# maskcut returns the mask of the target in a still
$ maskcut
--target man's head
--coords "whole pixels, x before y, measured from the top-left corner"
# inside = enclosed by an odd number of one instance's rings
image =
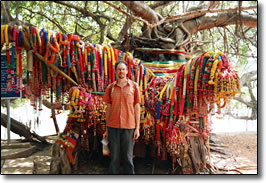
[[[128,71],[128,66],[126,62],[124,61],[119,61],[121,62],[117,62],[115,65],[115,68],[117,76],[119,79],[123,79],[126,78]]]

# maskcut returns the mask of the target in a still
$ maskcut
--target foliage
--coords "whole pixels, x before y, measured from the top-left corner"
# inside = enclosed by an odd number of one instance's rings
[[[21,98],[19,99],[10,99],[10,107],[15,109],[16,108],[20,107],[24,105],[24,103],[28,101],[29,100],[25,98]],[[2,107],[6,107],[7,105],[6,104],[6,100],[5,99],[1,99],[1,105]]]

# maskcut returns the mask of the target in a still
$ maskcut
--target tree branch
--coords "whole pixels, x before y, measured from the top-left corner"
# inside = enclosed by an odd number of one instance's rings
[[[9,8],[5,6],[9,4],[7,3],[10,3],[10,1],[1,1],[1,12],[3,12],[3,14],[6,18],[8,23],[9,22],[14,20],[14,19],[11,15],[9,11]]]
[[[242,87],[246,85],[247,85],[247,84],[252,77],[256,75],[257,75],[257,71],[251,71],[246,73],[245,73],[241,76],[240,83],[240,87]]]
[[[182,43],[177,43],[177,40],[176,41],[175,49],[176,48],[181,47],[182,46],[189,42],[191,38],[191,35],[189,31],[184,27],[183,22],[182,24],[181,22],[180,27],[187,35],[186,41],[185,39]],[[177,39],[177,35],[176,38]]]
[[[199,4],[196,5],[192,7],[188,8],[187,12],[198,11],[203,10],[216,8],[219,4],[219,1],[199,1]]]
[[[100,28],[101,34],[100,40],[100,44],[103,43],[104,39],[104,34],[106,26],[106,25],[101,22],[99,16],[95,15],[92,13],[88,11],[87,11],[86,7],[86,3],[84,7],[85,8],[81,8],[65,1],[53,1],[56,3],[63,5],[67,7],[72,8],[78,11],[84,15],[84,16],[88,16],[90,17],[97,22]]]
[[[250,120],[254,120],[254,119],[253,115],[249,116],[237,116],[231,113],[233,112],[229,111],[223,114],[224,116],[227,115],[233,117],[235,119]]]
[[[66,33],[66,30],[57,22],[55,18],[53,19],[50,18],[44,14],[40,12],[35,12],[30,9],[25,7],[20,7],[27,10],[33,14],[39,14],[41,16],[45,17],[47,19],[59,28],[61,32]]]
[[[157,26],[163,23],[169,22],[174,20],[179,19],[184,23],[184,27],[192,34],[193,34],[200,30],[209,29],[218,26],[224,26],[232,24],[236,24],[236,20],[237,16],[234,17],[234,13],[230,12],[236,12],[240,10],[242,11],[257,8],[257,6],[243,7],[224,9],[208,9],[180,14],[180,15],[169,17],[165,19],[161,19],[159,22],[160,17],[156,14],[154,12],[151,8],[147,7],[144,8],[140,5],[147,5],[143,3],[139,3],[135,2],[137,1],[129,2],[120,1],[125,5],[138,16],[143,19],[136,17],[129,14],[123,10],[108,2],[104,1],[107,4],[115,8],[127,16],[135,20],[142,22],[150,28]],[[242,24],[248,26],[253,27],[257,27],[257,18],[253,16],[241,14]],[[197,17],[201,17],[198,19],[199,23],[192,23],[188,21]],[[201,16],[207,13],[218,13],[218,15],[210,17],[211,16]],[[212,5],[211,3],[209,7],[215,7],[217,3]],[[145,13],[142,12],[145,11]]]
[[[150,5],[150,8],[154,10],[157,10],[169,5],[172,3],[177,2],[175,1],[158,1],[160,2],[156,2],[155,4]]]
[[[126,12],[120,8],[111,3],[107,1],[102,1],[105,3],[116,9],[120,12],[129,17],[133,19],[143,23],[147,25],[152,25],[148,23],[148,21],[141,19]]]
[[[122,5],[123,4],[131,11],[136,15],[147,21],[152,24],[157,22],[162,19],[162,16],[155,11],[151,8],[143,1],[121,1]]]
[[[183,14],[178,15],[166,18],[165,20],[159,22],[159,23],[151,25],[153,26],[157,26],[163,23],[169,22],[174,20],[182,18],[183,23],[184,22],[190,20],[208,13],[225,13],[236,12],[240,9],[238,8],[231,8],[227,9],[210,9],[198,11],[185,13]],[[243,7],[239,10],[248,10],[257,8],[257,6],[252,6],[248,7]],[[257,26],[257,22],[254,22],[253,27],[255,27]]]
[[[236,13],[232,13],[231,12],[227,13],[218,13],[217,15],[211,16],[205,16],[197,18],[198,23],[199,21],[198,26],[196,23],[192,22],[192,20],[184,22],[184,24],[191,33],[192,34],[193,34],[201,30],[208,29],[210,29],[214,27],[223,27],[229,25],[236,24],[236,20],[239,18]],[[243,25],[250,27],[256,27],[257,25],[257,19],[255,16],[251,16],[246,14],[241,14],[241,17]]]
[[[244,104],[248,107],[253,108],[254,106],[252,102],[247,102],[240,96],[236,96],[238,97],[233,97],[233,99],[239,101],[239,102]]]
[[[129,28],[130,28],[134,21],[132,18],[128,17],[127,16],[126,21],[124,25],[120,32],[117,40],[118,42],[122,42],[122,40],[123,40],[125,35],[126,35]]]
[[[12,17],[9,11],[5,5],[5,2],[3,1],[1,1],[1,14],[3,17],[3,21],[1,16],[1,24],[5,24],[12,25],[16,24],[20,25],[29,26],[35,26],[33,25],[25,22],[17,19],[17,18],[15,19]],[[16,13],[18,12],[16,9]],[[2,13],[3,11],[3,15]],[[18,10],[18,7],[17,8]]]
[[[18,19],[19,9],[19,7],[20,1],[16,1],[16,19]]]
[[[124,37],[127,33],[128,29],[130,28],[134,21],[135,20],[129,17],[131,16],[127,16],[126,21],[124,25],[119,34],[118,39],[117,37],[116,42],[121,42],[124,38]],[[156,2],[156,3],[149,6],[151,9],[156,10],[160,9],[176,1],[158,1],[160,2]],[[107,37],[112,40],[116,39],[114,38],[110,35],[107,34]]]
[[[251,102],[255,105],[257,105],[257,101],[253,93],[251,85],[251,82],[250,82],[248,83],[247,84],[247,85],[251,99]]]
[[[99,16],[97,16],[92,13],[88,11],[84,8],[81,8],[70,3],[68,3],[65,1],[54,1],[54,2],[68,7],[76,10],[82,13],[83,15],[88,16],[92,18],[94,20],[100,25],[102,24],[102,23],[98,17]]]
[[[247,57],[253,58],[257,58],[257,56],[251,55],[247,55],[239,53],[231,53],[226,51],[225,53],[224,51],[224,54],[229,55],[229,54],[232,55],[237,56],[235,55],[240,56],[246,57],[249,58]]]

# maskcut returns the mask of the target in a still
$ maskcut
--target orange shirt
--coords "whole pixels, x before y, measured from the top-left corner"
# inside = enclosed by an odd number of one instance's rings
[[[105,92],[103,99],[104,103],[111,104],[109,119],[107,122],[107,127],[117,128],[128,129],[133,129],[136,127],[135,120],[135,111],[134,109],[135,105],[141,102],[140,94],[140,90],[138,84],[132,80],[128,79],[126,84],[122,89],[121,87],[117,85],[117,81],[114,82],[109,85],[108,86]]]

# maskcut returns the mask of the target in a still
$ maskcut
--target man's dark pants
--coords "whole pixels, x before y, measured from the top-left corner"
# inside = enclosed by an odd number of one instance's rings
[[[134,140],[133,138],[135,129],[126,129],[112,128],[108,127],[108,137],[110,152],[110,156],[111,160],[109,168],[109,174],[120,174],[120,156],[122,159],[124,171],[124,174],[134,174],[133,153],[134,144]]]

